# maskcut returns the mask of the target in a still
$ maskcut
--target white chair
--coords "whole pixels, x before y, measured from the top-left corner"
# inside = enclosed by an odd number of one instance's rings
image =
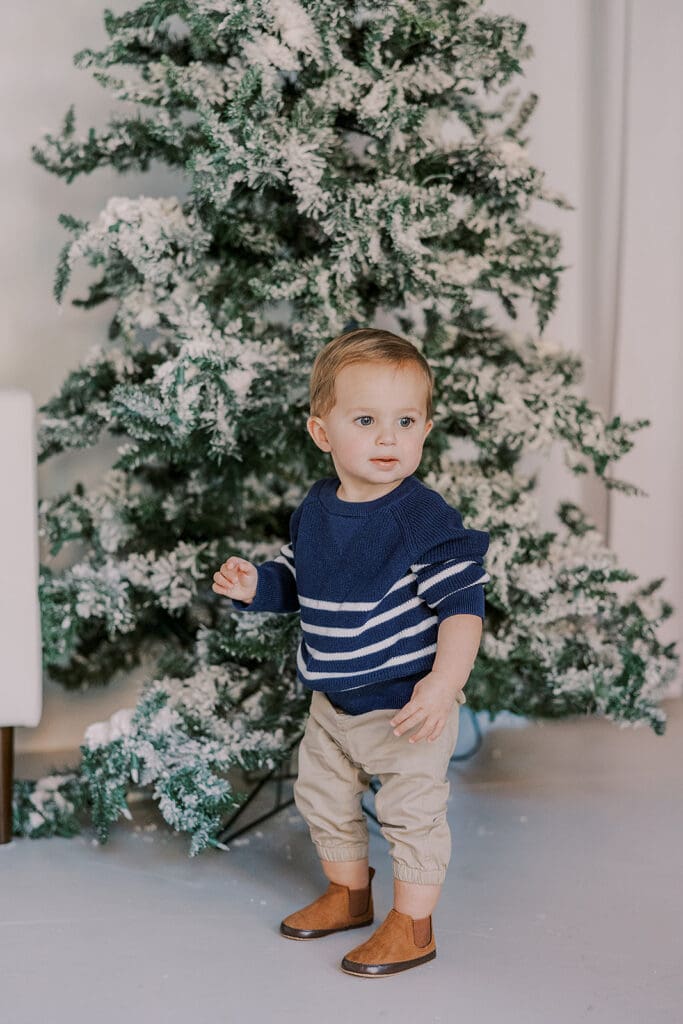
[[[39,724],[42,712],[42,677],[40,620],[38,593],[39,556],[37,512],[37,474],[34,403],[30,394],[22,390],[0,390],[0,814],[0,844],[10,843],[12,839],[13,732],[15,726],[35,727]]]

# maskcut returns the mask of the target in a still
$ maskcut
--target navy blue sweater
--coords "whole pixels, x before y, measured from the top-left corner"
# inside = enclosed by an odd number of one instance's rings
[[[333,704],[354,715],[381,708],[400,708],[410,699],[415,683],[432,669],[440,621],[459,612],[484,616],[484,583],[490,579],[482,564],[490,542],[487,532],[463,528],[460,513],[412,474],[386,495],[370,501],[351,502],[338,499],[336,492],[340,482],[336,476],[317,481],[290,517],[290,541],[275,559],[258,565],[257,593],[250,604],[232,599],[234,609],[255,612],[300,612],[302,633],[297,654],[297,678],[309,689],[325,691]]]

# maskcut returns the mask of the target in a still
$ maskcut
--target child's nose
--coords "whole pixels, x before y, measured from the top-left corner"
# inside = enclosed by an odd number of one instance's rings
[[[381,444],[394,444],[396,440],[396,428],[392,425],[380,427],[377,436],[377,442]]]

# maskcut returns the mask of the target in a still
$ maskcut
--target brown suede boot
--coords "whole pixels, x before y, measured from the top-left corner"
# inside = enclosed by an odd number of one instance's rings
[[[392,909],[384,921],[367,941],[348,952],[341,962],[342,969],[347,973],[365,977],[383,976],[396,973],[427,962],[435,958],[436,950],[431,917],[416,919]]]
[[[325,893],[307,906],[287,916],[280,924],[280,933],[286,937],[296,939],[307,939],[316,938],[336,932],[369,925],[373,922],[374,916],[372,893],[372,879],[376,871],[370,866],[369,871],[369,882],[367,888],[354,890],[330,881]]]

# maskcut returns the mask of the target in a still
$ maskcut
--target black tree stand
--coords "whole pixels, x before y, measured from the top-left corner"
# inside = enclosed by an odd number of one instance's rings
[[[267,820],[294,803],[294,797],[282,801],[282,786],[284,781],[297,778],[296,773],[292,773],[287,770],[293,752],[302,737],[299,737],[287,752],[287,757],[277,766],[260,779],[245,801],[230,817],[218,837],[220,843],[225,844]],[[233,831],[230,830],[267,783],[275,782],[275,800],[272,808],[249,823]],[[480,749],[482,741],[481,732],[477,718],[471,710],[467,708],[475,738],[472,746],[465,754],[451,756],[450,763],[455,763],[469,759]],[[361,806],[364,812],[379,825],[379,821],[375,814],[361,800]],[[370,783],[370,788],[376,795],[381,785],[374,776]]]

